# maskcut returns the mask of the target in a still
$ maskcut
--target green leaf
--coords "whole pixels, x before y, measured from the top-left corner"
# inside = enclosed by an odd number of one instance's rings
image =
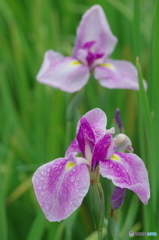
[[[40,240],[42,237],[46,228],[46,220],[42,211],[39,211],[37,214],[37,215],[33,223],[26,239],[27,240]]]

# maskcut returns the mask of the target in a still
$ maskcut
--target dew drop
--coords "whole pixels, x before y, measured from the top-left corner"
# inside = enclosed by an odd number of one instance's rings
[[[50,204],[47,204],[45,208],[48,210],[50,209]]]
[[[72,181],[70,182],[74,182],[75,178],[75,175],[72,175],[70,180]]]
[[[45,184],[44,183],[42,187],[43,189],[47,188],[47,185]]]

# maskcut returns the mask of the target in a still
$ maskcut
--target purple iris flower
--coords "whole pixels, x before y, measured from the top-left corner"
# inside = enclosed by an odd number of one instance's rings
[[[136,155],[132,153],[124,153],[125,150],[131,150],[131,141],[126,135],[120,134],[113,138],[114,129],[106,130],[107,119],[105,113],[101,110],[97,108],[90,111],[83,116],[79,121],[77,127],[77,132],[76,137],[70,145],[67,150],[64,158],[59,158],[43,165],[37,169],[33,176],[33,185],[37,199],[46,217],[50,221],[60,221],[66,218],[79,207],[88,191],[92,181],[99,181],[99,173],[105,178],[112,180],[117,189],[112,198],[112,208],[118,208],[123,202],[123,197],[125,189],[129,189],[135,192],[143,203],[147,205],[150,194],[148,175],[143,161]]]
[[[108,58],[113,51],[117,42],[117,38],[113,35],[110,28],[103,10],[100,5],[95,5],[87,11],[84,14],[77,30],[77,36],[72,57],[65,57],[59,53],[52,50],[48,50],[45,54],[42,66],[37,76],[37,80],[40,82],[62,90],[68,92],[75,92],[79,90],[86,84],[90,77],[90,73],[94,71],[94,76],[99,82],[103,86],[108,88],[131,89],[137,90],[139,89],[137,73],[136,69],[132,63],[126,61],[112,60]]]

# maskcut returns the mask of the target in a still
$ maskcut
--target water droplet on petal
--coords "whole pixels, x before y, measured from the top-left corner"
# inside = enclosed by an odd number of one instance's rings
[[[70,180],[72,181],[70,182],[74,182],[75,178],[75,175],[72,175]]]
[[[46,204],[45,208],[48,210],[50,209],[50,204]]]

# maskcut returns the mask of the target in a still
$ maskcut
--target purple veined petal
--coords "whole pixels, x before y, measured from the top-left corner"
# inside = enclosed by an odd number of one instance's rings
[[[95,67],[94,74],[95,78],[100,81],[98,82],[103,86],[109,88],[124,89],[128,89],[139,90],[138,77],[137,71],[135,67],[132,63],[126,61],[120,60],[110,60],[110,59],[105,63]]]
[[[102,176],[112,180],[113,184],[121,188],[126,188],[131,190],[135,192],[143,203],[147,205],[150,195],[150,191],[148,178],[148,174],[144,163],[137,155],[130,153],[116,153],[110,158],[112,159],[100,161],[100,172]]]
[[[118,208],[121,207],[124,201],[125,196],[126,192],[126,189],[118,187],[115,187],[115,188],[112,195],[110,200],[111,204],[111,209],[113,210]]]
[[[106,133],[107,118],[105,113],[100,109],[98,108],[94,108],[96,109],[91,110],[84,115],[83,116],[81,119],[84,118],[87,120],[91,127],[94,133],[95,137],[95,142],[98,142],[100,138],[104,136]],[[77,125],[77,132],[79,131],[80,123],[80,119]]]
[[[96,145],[95,145],[92,157],[92,170],[94,171],[96,166],[97,166],[100,160],[104,160],[105,159],[109,156],[111,155],[111,157],[114,153],[116,149],[116,147],[114,143],[113,145],[112,138],[111,134],[107,134],[105,135],[104,136],[104,137],[100,139]]]
[[[80,49],[84,47],[87,43],[91,42],[95,42],[94,46],[93,44],[93,49],[95,53],[99,53],[100,54],[105,53],[107,57],[114,49],[115,46],[117,42],[117,38],[113,35],[111,31],[105,15],[103,10],[100,5],[95,5],[86,11],[82,17],[82,19],[77,30],[77,38],[75,44],[74,53],[74,57],[77,57],[78,51]]]
[[[82,164],[77,166],[72,162],[71,163],[68,159],[60,158],[43,165],[38,168],[34,174],[32,179],[35,192],[38,201],[47,219],[52,222],[55,221],[60,221],[66,218],[80,206],[84,198],[88,191],[90,183],[90,178],[88,170],[86,165]]]
[[[85,119],[84,117],[80,119],[79,124],[80,124],[79,127],[76,137],[79,145],[79,147],[84,157],[87,158],[88,161],[91,161],[91,153],[94,146],[95,141],[95,137],[91,127],[89,123],[86,118]],[[89,158],[88,156],[89,154]]]
[[[43,62],[40,70],[37,76],[37,80],[42,83],[62,90],[68,92],[75,92],[79,90],[86,84],[88,80],[90,75],[89,70],[87,66],[82,64],[74,58],[70,57],[64,57],[58,53],[55,52],[51,50],[50,50],[45,53],[45,54]]]
[[[76,156],[78,153],[82,153],[79,147],[79,145],[77,139],[74,139],[68,148],[66,152],[65,157],[70,159],[72,161],[77,165],[84,163],[89,166],[90,166],[90,163],[84,158],[80,157],[76,157]]]
[[[120,152],[124,152],[126,150],[130,152],[133,152],[132,144],[130,139],[124,134],[119,134],[117,135],[113,138],[113,140],[117,148],[117,150],[115,151]]]
[[[66,152],[65,157],[68,158],[70,158],[73,154],[74,156],[81,152],[80,148],[79,147],[79,145],[77,139],[74,139],[69,146]]]

